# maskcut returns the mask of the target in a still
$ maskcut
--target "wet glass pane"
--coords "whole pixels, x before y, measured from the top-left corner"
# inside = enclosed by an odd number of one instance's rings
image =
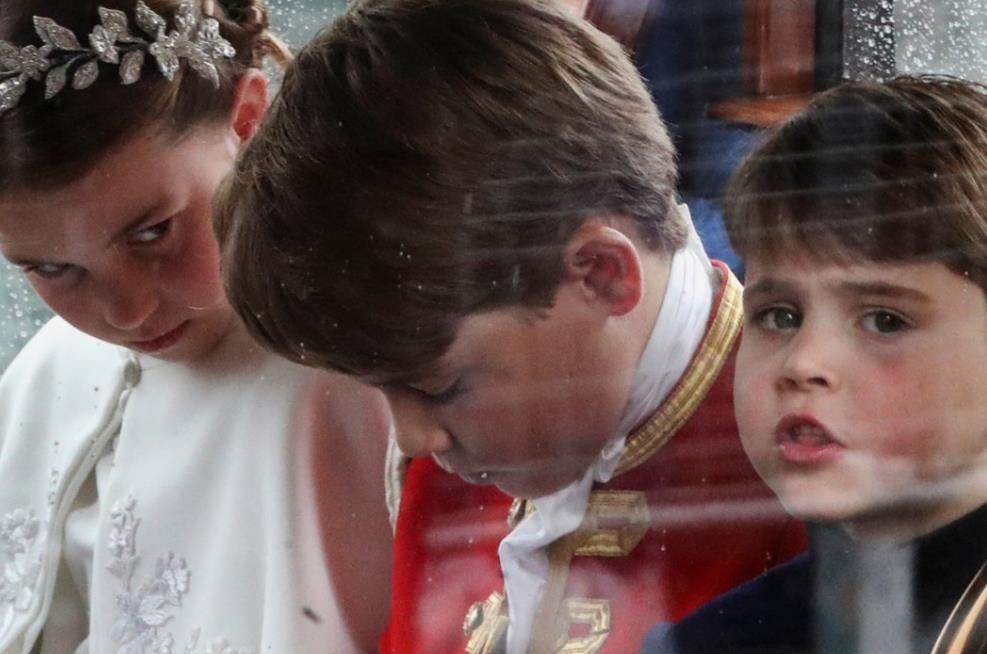
[[[4,369],[27,341],[50,316],[51,312],[39,301],[19,270],[4,261],[0,261],[0,372]]]
[[[946,74],[981,82],[987,82],[987,5],[979,0],[847,0],[845,7],[845,22],[846,36],[844,44],[845,76],[850,79],[885,79],[897,74]]]
[[[987,7],[982,0],[898,0],[894,5],[894,22],[898,26],[895,37],[895,53],[898,73],[943,73],[987,83]]]

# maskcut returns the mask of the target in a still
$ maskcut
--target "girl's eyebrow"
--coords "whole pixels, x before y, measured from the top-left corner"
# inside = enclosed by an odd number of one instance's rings
[[[107,245],[112,245],[126,239],[128,236],[144,223],[153,219],[160,209],[157,204],[141,212],[135,220],[129,222],[110,237]]]
[[[128,222],[125,226],[115,232],[106,242],[106,248],[128,238],[126,237],[143,224],[153,218],[161,209],[158,203],[141,211],[136,219]],[[45,260],[28,257],[21,257],[16,255],[8,256],[4,255],[5,260],[18,267],[23,267],[36,266],[44,264],[59,263],[57,260]]]

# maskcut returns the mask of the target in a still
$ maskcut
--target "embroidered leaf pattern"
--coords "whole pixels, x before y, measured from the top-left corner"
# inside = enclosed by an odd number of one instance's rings
[[[110,516],[112,527],[108,542],[111,561],[106,567],[109,572],[119,580],[121,589],[116,596],[116,604],[119,612],[111,627],[111,637],[118,646],[117,654],[174,654],[174,637],[164,629],[174,617],[190,587],[191,573],[185,560],[171,552],[156,560],[153,574],[135,587],[134,576],[141,560],[137,550],[137,531],[140,521],[136,515],[136,500],[131,496],[115,504]],[[249,650],[232,648],[226,639],[209,644],[204,651],[227,654],[255,654]],[[199,653],[199,627],[190,630],[184,650],[185,654]]]
[[[36,592],[36,587],[41,577],[44,524],[33,511],[18,509],[4,516],[0,523],[0,640],[12,625],[15,614],[27,612],[32,606]]]

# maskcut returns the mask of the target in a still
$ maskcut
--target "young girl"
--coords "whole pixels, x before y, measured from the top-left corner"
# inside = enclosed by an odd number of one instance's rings
[[[5,0],[0,25],[0,251],[22,269],[45,302],[59,315],[30,342],[0,381],[0,652],[114,652],[139,653],[325,652],[372,648],[386,597],[389,541],[377,466],[389,416],[375,393],[264,354],[246,336],[224,298],[211,222],[211,198],[242,142],[252,134],[266,107],[266,82],[258,68],[265,55],[284,52],[268,31],[265,10],[258,0],[216,2],[208,0]],[[320,490],[328,571],[318,539],[311,483]],[[311,459],[316,462],[315,480],[305,477]]]

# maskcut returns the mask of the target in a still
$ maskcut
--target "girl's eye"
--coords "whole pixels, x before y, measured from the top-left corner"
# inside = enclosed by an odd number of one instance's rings
[[[873,311],[863,316],[861,323],[863,329],[869,332],[880,334],[889,334],[899,332],[907,329],[911,326],[906,320],[899,316],[888,311]]]
[[[168,219],[134,232],[131,237],[131,242],[139,244],[143,244],[155,242],[165,235],[169,231],[171,224],[171,219]]]
[[[36,275],[44,279],[55,279],[62,276],[69,268],[69,264],[62,264],[47,263],[28,266],[23,269],[25,273]]]
[[[754,321],[757,326],[770,331],[775,331],[796,329],[801,325],[802,317],[796,310],[789,307],[770,307],[760,311],[755,314]]]

